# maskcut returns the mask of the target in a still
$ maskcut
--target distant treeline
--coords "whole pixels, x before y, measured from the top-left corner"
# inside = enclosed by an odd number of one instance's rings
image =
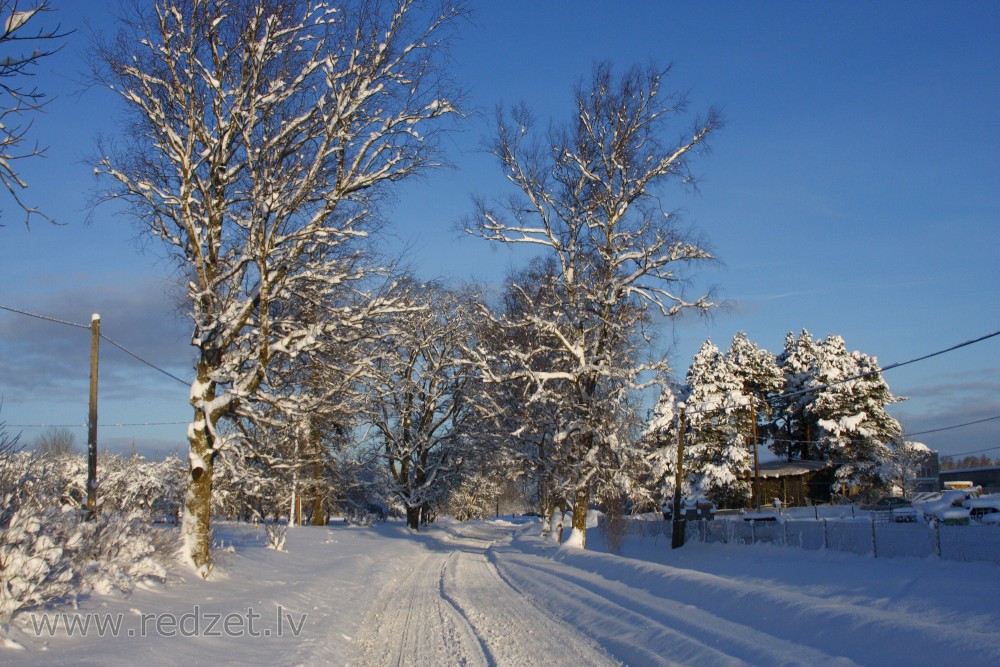
[[[960,458],[948,456],[940,458],[940,467],[941,471],[995,466],[1000,466],[1000,458],[995,459],[982,455],[978,456],[973,455]]]

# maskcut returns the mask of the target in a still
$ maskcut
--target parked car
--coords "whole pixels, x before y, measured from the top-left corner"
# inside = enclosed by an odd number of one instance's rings
[[[969,525],[970,522],[969,509],[960,507],[953,507],[940,512],[935,518],[945,525]]]
[[[1000,525],[1000,513],[993,513],[987,514],[982,517],[981,522],[982,524],[993,525]]]
[[[697,498],[682,498],[682,517],[686,520],[714,520],[717,509],[714,503],[703,497]],[[664,520],[672,520],[673,502],[668,502],[661,507]]]
[[[949,510],[956,508],[961,508],[962,503],[971,496],[970,492],[966,490],[946,490],[935,500],[930,500],[926,502],[918,504],[917,508],[923,513],[925,520],[930,521],[939,521],[944,519],[943,514]]]
[[[863,506],[863,509],[874,511],[889,511],[903,507],[912,507],[912,502],[904,498],[893,496],[887,496],[870,505]]]
[[[993,514],[1000,514],[1000,496],[984,496],[976,498],[968,498],[962,502],[962,507],[968,509],[970,518],[981,521],[988,515]]]
[[[750,522],[786,522],[787,516],[781,513],[777,508],[767,507],[763,507],[755,511],[749,511],[741,514],[741,518],[745,521]]]

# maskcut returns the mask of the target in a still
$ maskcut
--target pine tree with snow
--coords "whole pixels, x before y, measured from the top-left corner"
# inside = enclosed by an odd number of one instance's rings
[[[686,473],[693,480],[696,491],[722,506],[743,506],[748,502],[751,490],[752,458],[745,421],[752,399],[744,390],[743,380],[735,367],[710,340],[706,340],[694,358],[686,377],[688,394],[685,401],[688,427],[685,438]]]
[[[734,415],[737,422],[737,428],[745,433],[751,450],[756,471],[759,454],[757,450],[761,435],[765,433],[773,415],[773,410],[770,400],[778,394],[784,385],[784,377],[773,354],[761,348],[751,341],[744,332],[740,331],[735,335],[725,358],[731,364],[742,385],[743,393],[750,399],[750,404],[743,408],[737,408]]]
[[[818,432],[813,415],[809,412],[808,407],[815,398],[815,394],[806,391],[815,385],[813,377],[820,352],[810,333],[804,328],[797,336],[790,331],[786,335],[783,350],[776,361],[784,379],[782,392],[772,400],[773,411],[768,430],[770,434],[772,452],[789,460],[798,459],[806,460],[813,457],[810,447],[811,440]]]
[[[903,433],[899,422],[889,415],[885,408],[901,400],[892,394],[882,375],[876,358],[857,351],[848,352],[843,337],[832,335],[820,342],[816,369],[811,381],[817,398],[808,406],[808,414],[815,419],[818,427],[816,450],[817,458],[842,463],[837,472],[838,479],[843,485],[863,487],[878,486],[885,482],[882,476],[883,467],[891,455],[889,444]]]

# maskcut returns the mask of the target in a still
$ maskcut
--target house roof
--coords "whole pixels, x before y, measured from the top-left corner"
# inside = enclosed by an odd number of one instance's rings
[[[760,477],[765,478],[774,478],[801,475],[833,467],[835,464],[829,461],[818,461],[796,460],[792,461],[779,460],[760,463],[758,467]]]

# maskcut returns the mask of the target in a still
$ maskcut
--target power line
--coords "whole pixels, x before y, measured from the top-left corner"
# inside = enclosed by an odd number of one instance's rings
[[[993,447],[977,450],[972,451],[945,455],[950,458],[962,456],[966,456],[979,453],[1000,449],[1000,446]],[[946,472],[945,470],[941,472]]]
[[[833,382],[788,393],[781,394],[779,398],[784,399],[823,390],[849,382],[878,374],[947,353],[1000,335],[1000,330],[956,345],[909,360],[892,364]]]
[[[92,328],[88,325],[70,322],[43,315],[6,306],[0,305],[0,310],[3,310],[42,320],[63,325],[90,330],[88,329]]]
[[[186,425],[190,423],[186,421],[178,422],[156,422],[134,423],[125,423],[99,424],[101,428],[120,427],[134,427],[157,426],[180,425]],[[6,427],[13,428],[87,428],[87,424],[5,424]]]
[[[126,348],[112,339],[102,333],[100,337],[147,366],[187,386],[191,385],[190,383],[167,371],[159,367]]]
[[[942,350],[903,362],[892,364],[883,368],[882,372],[924,360],[952,351],[983,341],[996,336],[1000,335],[1000,330],[981,337],[964,342]]]
[[[144,364],[186,386],[190,385],[189,381],[184,380],[161,368],[126,348],[122,345],[101,332],[100,337],[127,354]],[[0,305],[0,310],[3,310],[42,320],[63,325],[90,330],[91,326],[71,322],[11,307]]]
[[[990,421],[1000,419],[1000,415],[955,425],[917,432],[904,434],[904,437],[908,437],[913,436],[939,432]]]
[[[952,425],[933,429],[909,433],[903,433],[899,437],[904,438],[950,430],[995,420],[1000,419],[1000,415],[991,417]],[[762,439],[766,442],[787,443],[816,444],[823,444],[824,441],[818,440],[808,440],[785,438],[778,438],[771,437]],[[979,450],[983,452],[989,450]]]

